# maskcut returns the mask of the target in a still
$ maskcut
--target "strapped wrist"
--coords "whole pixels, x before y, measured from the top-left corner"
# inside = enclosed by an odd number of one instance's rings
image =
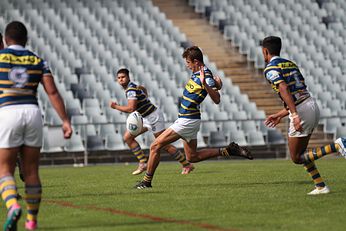
[[[292,114],[291,112],[291,118],[294,119],[299,117],[299,116],[297,112],[293,112]]]

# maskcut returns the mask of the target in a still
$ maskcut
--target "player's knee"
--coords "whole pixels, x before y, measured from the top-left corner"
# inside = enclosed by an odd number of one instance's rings
[[[150,153],[158,153],[162,148],[162,146],[159,142],[155,141],[151,144],[150,149]]]

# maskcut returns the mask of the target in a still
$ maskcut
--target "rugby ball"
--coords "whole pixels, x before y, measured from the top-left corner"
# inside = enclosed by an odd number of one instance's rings
[[[126,127],[130,134],[134,136],[138,135],[142,130],[143,128],[143,119],[140,113],[136,111],[131,113],[130,113],[127,119],[126,123]]]

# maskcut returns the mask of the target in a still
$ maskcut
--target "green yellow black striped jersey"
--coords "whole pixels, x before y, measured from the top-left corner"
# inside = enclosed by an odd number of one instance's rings
[[[289,60],[277,56],[272,58],[264,70],[265,77],[272,86],[273,90],[278,93],[281,99],[282,99],[279,91],[278,86],[281,82],[285,82],[288,86],[296,106],[297,105],[302,102],[306,99],[310,97],[308,90],[303,77],[299,69],[296,64]],[[285,107],[286,107],[285,101],[284,103]]]
[[[0,51],[0,107],[11,105],[26,104],[39,104],[36,95],[38,86],[44,74],[51,74],[50,70],[46,62],[30,51],[19,45],[13,45]]]
[[[179,111],[178,118],[201,119],[200,105],[208,94],[207,91],[203,85],[200,80],[200,71],[193,73],[191,77],[185,87],[181,101]],[[214,81],[212,72],[206,67],[204,67],[205,76],[205,80],[208,85],[213,88],[216,88],[215,81]]]
[[[135,83],[131,82],[128,85],[128,86],[125,91],[126,93],[126,98],[130,100],[137,100],[137,106],[136,111],[140,113],[143,117],[145,117],[152,113],[152,112],[156,110],[156,107],[151,102],[148,98],[144,91],[138,87]]]

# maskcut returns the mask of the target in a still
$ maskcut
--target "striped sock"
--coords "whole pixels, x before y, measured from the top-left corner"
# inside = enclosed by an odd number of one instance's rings
[[[147,163],[147,158],[144,153],[140,146],[138,146],[132,149],[131,150],[135,156],[136,156],[140,163]]]
[[[7,209],[10,209],[13,205],[18,203],[17,198],[17,190],[15,180],[13,176],[5,176],[0,179],[0,190],[3,201],[4,200]]]
[[[220,155],[223,156],[230,156],[230,155],[227,150],[227,148],[220,148],[219,151]]]
[[[334,145],[336,150],[335,152],[339,152],[341,148],[342,150],[342,148],[339,144],[335,143],[331,143],[333,144],[330,144],[332,148],[332,145]]]
[[[143,178],[143,181],[151,183],[151,182],[153,178],[153,174],[148,174],[150,173],[146,172]]]
[[[37,221],[37,217],[41,200],[42,188],[42,186],[40,185],[25,185],[25,200],[27,204],[27,216],[26,220],[29,221]]]
[[[173,154],[174,159],[180,162],[183,167],[185,167],[189,165],[190,165],[190,163],[186,158],[186,157],[181,151],[177,150],[175,154]]]
[[[312,162],[319,159],[324,156],[329,154],[337,152],[339,147],[338,146],[337,144],[333,143],[327,145],[326,146],[314,148],[306,150],[302,157],[303,162]]]
[[[325,187],[325,184],[316,167],[314,162],[307,162],[303,164],[305,169],[312,178],[316,187],[317,188],[321,188]]]

